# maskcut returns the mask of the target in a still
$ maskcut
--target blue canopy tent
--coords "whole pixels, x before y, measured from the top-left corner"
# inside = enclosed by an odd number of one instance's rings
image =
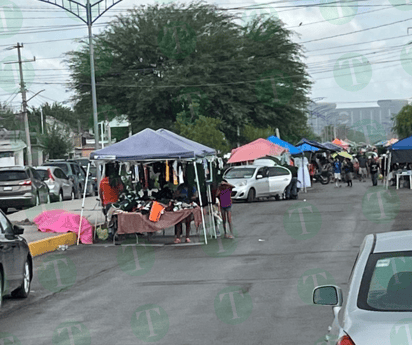
[[[325,142],[323,143],[322,144],[322,145],[332,151],[336,151],[341,152],[342,150],[342,148],[330,142]]]
[[[268,136],[267,140],[280,146],[288,149],[291,155],[302,154],[302,151],[298,148],[287,142],[282,140],[279,138],[273,135],[269,137]]]
[[[314,152],[319,151],[319,148],[312,146],[308,144],[304,143],[305,144],[298,145],[297,148],[299,148],[301,151],[306,152]]]
[[[390,146],[389,149],[391,152],[391,163],[408,163],[412,162],[412,136],[409,137],[401,140]]]
[[[154,130],[147,128],[137,133],[132,136],[110,146],[91,153],[90,159],[102,161],[125,161],[140,162],[144,161],[149,162],[163,160],[177,160],[195,161],[199,158],[203,158],[207,156],[215,156],[217,152],[213,149],[183,137],[164,129]],[[195,172],[199,194],[200,204],[203,205],[201,195],[197,167],[194,163]],[[206,228],[203,211],[202,205],[202,220],[204,229],[205,243],[207,244]]]
[[[299,146],[303,144],[307,144],[314,147],[319,149],[322,150],[337,151],[337,149],[332,149],[325,146],[324,145],[313,140],[309,140],[304,138],[296,145]]]

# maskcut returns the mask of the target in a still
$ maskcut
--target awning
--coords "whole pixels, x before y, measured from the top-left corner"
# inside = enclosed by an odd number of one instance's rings
[[[260,138],[250,143],[240,147],[232,150],[231,156],[227,163],[234,163],[252,161],[256,159],[261,158],[267,156],[278,156],[288,150],[265,139]]]

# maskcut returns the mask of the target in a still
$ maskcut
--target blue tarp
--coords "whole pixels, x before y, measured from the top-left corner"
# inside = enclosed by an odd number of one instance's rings
[[[326,143],[322,143],[322,145],[329,149],[333,151],[337,151],[341,152],[342,150],[342,148],[330,142],[324,142]]]
[[[328,148],[325,146],[317,142],[312,140],[308,140],[304,138],[296,145],[298,145],[307,144],[311,146],[315,147],[322,150],[327,150],[338,151],[335,149],[336,150]]]
[[[297,148],[298,148],[304,152],[314,152],[319,151],[319,148],[315,147],[305,143],[305,144],[298,145]]]
[[[280,146],[288,149],[290,154],[292,155],[297,154],[302,154],[302,151],[298,148],[287,142],[282,140],[277,137],[272,135],[273,136],[268,137],[267,140]]]
[[[401,140],[400,140],[394,144],[389,147],[390,150],[412,150],[412,136],[409,137]]]
[[[205,156],[197,146],[189,147],[189,140],[172,133],[157,132],[149,128],[147,128],[120,142],[91,153],[90,158],[96,160],[109,160],[132,161],[163,159],[191,159],[201,156]],[[207,148],[209,152],[215,151],[213,149]],[[174,134],[173,138],[170,133]]]

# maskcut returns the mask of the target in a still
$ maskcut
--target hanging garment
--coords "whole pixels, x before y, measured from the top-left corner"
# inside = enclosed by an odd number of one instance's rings
[[[144,189],[148,189],[149,187],[149,174],[148,167],[146,166],[144,166]]]
[[[183,184],[184,182],[184,178],[182,166],[183,165],[179,164],[178,169],[178,174],[179,184]]]
[[[297,187],[300,188],[311,187],[310,174],[309,175],[308,164],[308,160],[305,156],[302,161],[302,158],[295,158],[295,166],[298,167],[298,182]]]
[[[188,186],[191,187],[195,186],[196,185],[195,180],[195,174],[194,167],[193,163],[187,163],[186,168],[186,181]]]
[[[165,177],[165,181],[168,182],[170,181],[169,166],[168,161],[166,161]]]
[[[174,185],[178,185],[179,184],[178,181],[177,171],[178,167],[178,162],[176,161],[174,161],[173,166],[173,183]]]

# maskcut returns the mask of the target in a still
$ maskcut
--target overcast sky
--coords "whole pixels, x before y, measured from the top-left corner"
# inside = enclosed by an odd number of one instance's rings
[[[302,44],[306,51],[308,71],[314,81],[311,96],[314,101],[336,102],[340,108],[345,107],[374,106],[379,99],[409,99],[412,95],[411,91],[412,63],[408,60],[412,55],[412,32],[408,37],[408,27],[412,27],[412,4],[408,5],[408,0],[359,1],[311,0],[280,0],[268,2],[222,0],[214,3],[223,8],[247,7],[247,10],[233,10],[232,13],[237,13],[245,20],[257,13],[265,13],[276,16],[284,22],[287,27],[296,32],[293,40]],[[21,107],[21,94],[17,93],[18,81],[18,64],[4,64],[4,62],[17,60],[17,50],[8,48],[23,42],[22,56],[24,60],[31,60],[36,56],[36,62],[24,63],[24,72],[29,91],[28,98],[32,97],[37,91],[46,90],[30,101],[29,105],[37,107],[46,101],[68,102],[71,95],[65,84],[69,79],[68,67],[63,62],[65,52],[75,49],[77,45],[73,40],[87,37],[87,26],[74,16],[55,6],[36,0],[1,0],[0,5],[0,98],[1,103],[8,101],[17,111]],[[107,12],[94,25],[94,33],[98,33],[116,15],[135,5],[154,3],[135,0],[124,0]],[[258,5],[264,9],[253,10],[253,5]]]

